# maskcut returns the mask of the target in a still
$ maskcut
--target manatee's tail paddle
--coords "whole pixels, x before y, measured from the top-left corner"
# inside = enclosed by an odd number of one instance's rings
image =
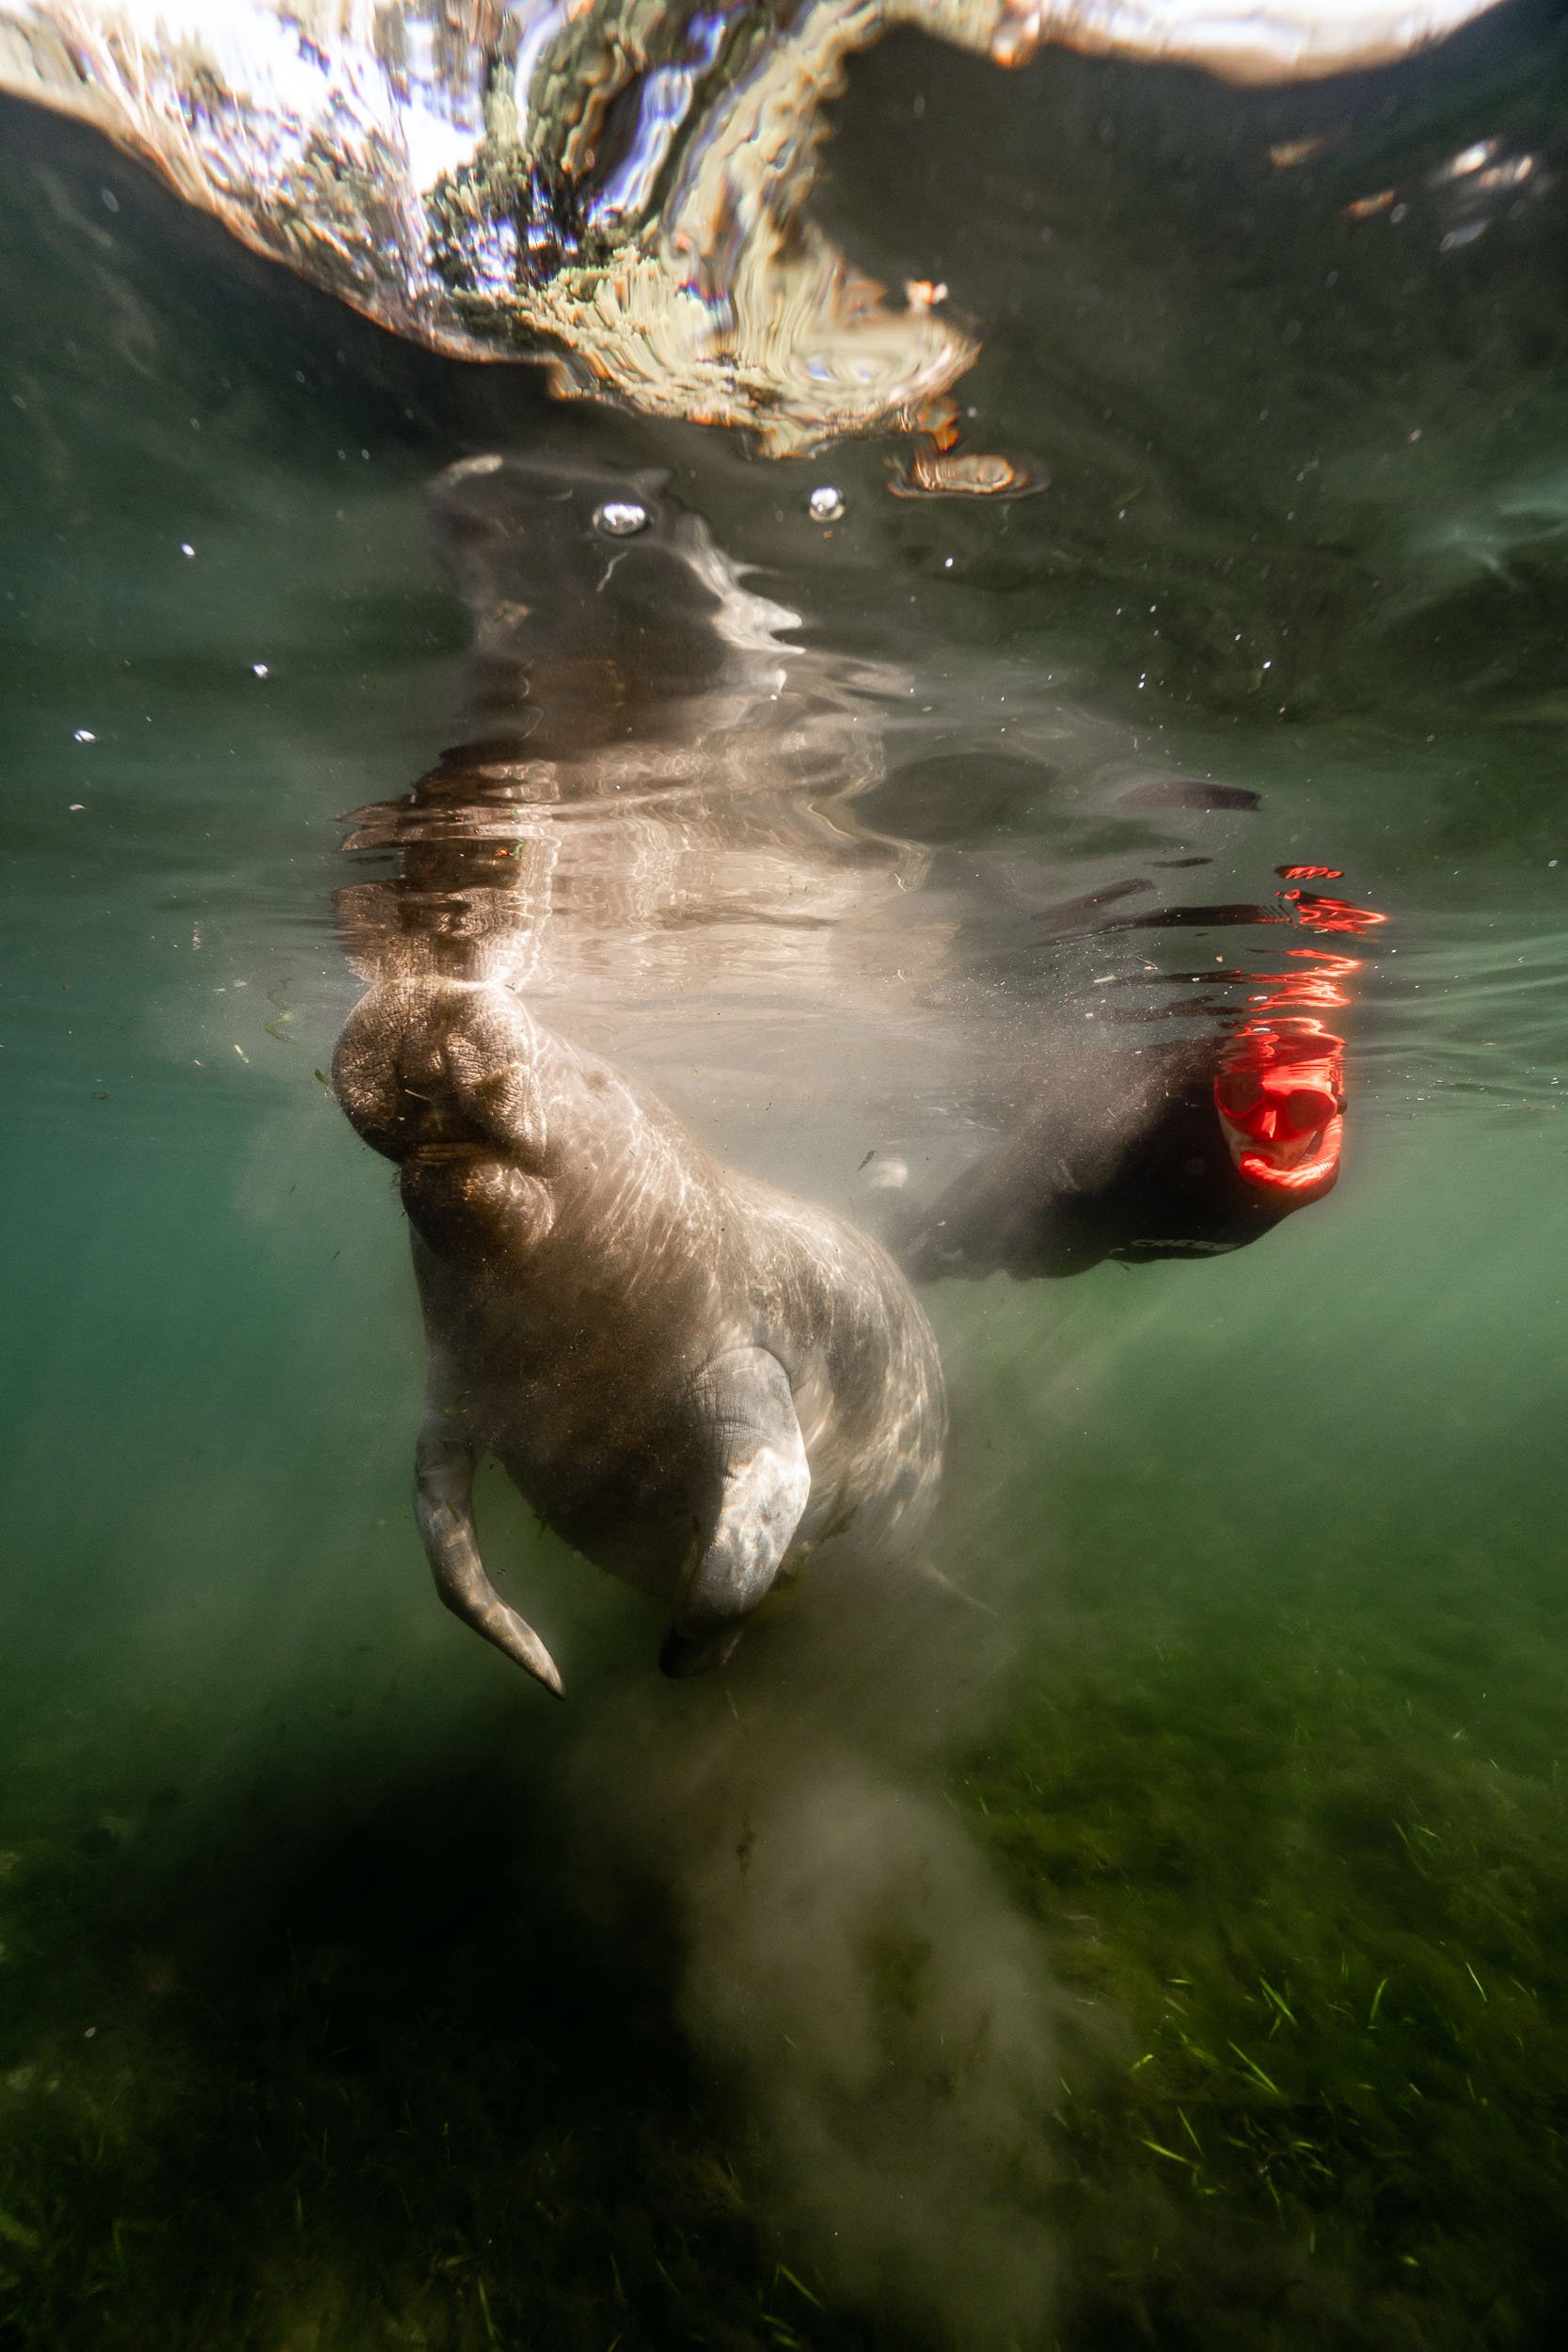
[[[472,1483],[476,1460],[471,1449],[442,1427],[427,1422],[420,1432],[416,1454],[416,1517],[438,1592],[447,1606],[559,1698],[565,1697],[561,1675],[545,1644],[523,1618],[500,1598],[484,1569],[472,1517]]]

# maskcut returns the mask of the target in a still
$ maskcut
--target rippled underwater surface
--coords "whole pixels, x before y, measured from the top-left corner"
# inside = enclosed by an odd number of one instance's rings
[[[1568,2119],[1561,1449],[1565,1361],[1565,444],[1561,53],[1544,12],[1517,11],[1399,74],[1275,98],[1054,56],[1009,80],[896,40],[855,68],[819,202],[871,267],[947,279],[990,337],[967,390],[990,441],[1051,468],[1051,490],[1012,505],[890,501],[879,449],[768,468],[708,437],[550,405],[527,371],[467,370],[411,352],[243,254],[91,140],[11,110],[0,119],[5,451],[7,1491],[0,1645],[0,2333],[24,2346],[305,2347],[1533,2345],[1556,2340]],[[402,796],[451,737],[470,623],[436,559],[425,490],[452,460],[495,450],[672,469],[677,494],[842,686],[873,753],[800,908],[672,898],[604,818],[561,903],[549,1018],[646,1077],[745,1165],[866,1213],[864,1155],[958,1166],[1092,1009],[1101,948],[1052,912],[1161,868],[1175,904],[1273,908],[1281,866],[1323,864],[1387,923],[1355,946],[1349,1142],[1337,1193],[1235,1257],[933,1289],[957,1423],[938,1563],[990,1606],[931,1642],[847,1625],[841,1645],[759,1627],[725,1684],[661,1687],[646,1605],[572,1561],[493,1480],[485,1522],[568,1669],[562,1713],[436,1608],[405,1507],[420,1347],[397,1200],[317,1080],[356,989],[331,919],[345,813]],[[1148,930],[1148,979],[1251,969],[1227,929]],[[1200,777],[1258,796],[1257,807],[1126,809],[1141,782]],[[1484,138],[1533,168],[1487,205],[1443,167]],[[831,532],[804,512],[823,480],[847,500]],[[1344,128],[1304,164],[1267,153]]]

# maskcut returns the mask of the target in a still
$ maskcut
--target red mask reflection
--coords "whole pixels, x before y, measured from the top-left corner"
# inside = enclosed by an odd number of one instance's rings
[[[1298,970],[1259,977],[1268,993],[1251,997],[1252,1011],[1225,1047],[1214,1085],[1215,1104],[1232,1162],[1243,1178],[1266,1192],[1288,1193],[1302,1200],[1326,1193],[1338,1177],[1343,1140],[1345,1109],[1344,1039],[1330,1029],[1323,1013],[1351,1002],[1346,984],[1360,967],[1359,961],[1314,948],[1292,948],[1286,952]],[[1276,894],[1294,919],[1308,930],[1362,933],[1386,921],[1378,912],[1294,888]],[[1285,868],[1288,880],[1338,878],[1329,868]]]

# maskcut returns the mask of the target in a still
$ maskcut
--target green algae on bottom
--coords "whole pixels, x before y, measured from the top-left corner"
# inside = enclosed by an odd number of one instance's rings
[[[1562,1646],[1522,1644],[1507,1670],[1517,1698],[1513,1736],[1480,1741],[1454,1719],[1443,1683],[1412,1696],[1406,1644],[1347,1614],[1263,1629],[1213,1617],[1191,1640],[1069,1677],[1010,1725],[1006,1753],[970,1761],[965,1776],[986,1836],[1015,1891],[1039,1919],[1062,1995],[1068,2058],[1056,2127],[1069,2281],[1063,2344],[1354,2347],[1544,2344],[1568,2275],[1561,2223],[1568,2188],[1568,2041],[1562,2029],[1568,1864],[1560,1778],[1543,1756],[1560,1726]]]
[[[8,1823],[7,2026],[0,2080],[0,2336],[17,2347],[168,2346],[171,2352],[356,2352],[376,2344],[600,2352],[641,2345],[897,2347],[909,2335],[830,2307],[806,2252],[777,2241],[747,2126],[673,2025],[677,1959],[655,1917],[634,1960],[602,1942],[564,1900],[556,1832],[499,1718],[470,1756],[357,1757],[355,1785],[324,1811],[319,1785],[275,1765],[214,1800],[110,1788]],[[1040,2128],[1053,2145],[1065,2281],[1047,2338],[1064,2348],[1544,2346],[1562,2287],[1568,2052],[1560,2023],[1568,1871],[1556,1751],[1563,1654],[1541,1605],[1504,1641],[1479,1586],[1455,1571],[1428,1640],[1348,1592],[1309,1611],[1177,1597],[1148,1644],[1129,1647],[1117,1580],[1069,1595],[1002,1732],[956,1773],[954,1795],[1039,1930],[1064,2026],[1061,2099]],[[902,2010],[920,1998],[917,1950],[874,1955],[886,2001]],[[1479,1659],[1510,1705],[1490,1724],[1465,1713]],[[504,1814],[517,1838],[499,1873],[491,1828]]]

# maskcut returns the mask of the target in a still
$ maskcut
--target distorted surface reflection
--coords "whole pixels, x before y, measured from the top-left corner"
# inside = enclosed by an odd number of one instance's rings
[[[949,391],[980,350],[974,331],[942,312],[946,286],[909,278],[902,305],[834,245],[809,212],[829,99],[841,94],[847,59],[890,28],[907,24],[1008,68],[1026,63],[1046,40],[1195,60],[1246,80],[1319,76],[1417,49],[1482,12],[1492,0],[1429,0],[1422,9],[1366,4],[1354,12],[1286,0],[1254,19],[1169,0],[1103,17],[1007,0],[814,0],[797,9],[735,3],[691,11],[641,0],[582,8],[542,0],[453,10],[417,0],[385,0],[355,12],[239,0],[217,11],[135,0],[6,0],[0,10],[0,87],[89,120],[162,171],[185,199],[213,211],[238,235],[398,329],[464,357],[542,357],[562,390],[615,395],[648,412],[749,429],[775,454],[800,453],[839,433],[953,426]],[[902,478],[914,492],[1008,493],[1022,479],[1006,458],[931,455]]]

